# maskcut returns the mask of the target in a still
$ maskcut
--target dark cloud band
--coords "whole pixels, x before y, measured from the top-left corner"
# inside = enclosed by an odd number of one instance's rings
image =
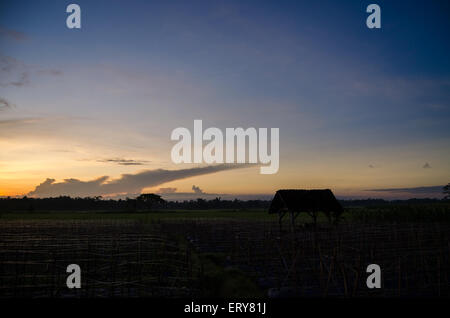
[[[79,197],[102,195],[110,195],[122,193],[140,193],[144,188],[157,186],[171,181],[229,170],[247,167],[250,165],[228,165],[225,164],[221,165],[199,167],[187,169],[173,170],[160,169],[143,171],[135,174],[124,174],[119,178],[108,181],[109,177],[105,176],[89,181],[83,181],[76,179],[66,179],[62,182],[55,182],[55,179],[48,178],[26,195],[37,197],[52,197],[64,195]]]

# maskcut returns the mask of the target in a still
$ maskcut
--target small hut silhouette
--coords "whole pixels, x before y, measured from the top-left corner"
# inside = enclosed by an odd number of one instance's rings
[[[280,231],[281,227],[282,219],[287,212],[289,212],[291,218],[292,228],[293,230],[294,228],[295,219],[300,212],[305,212],[313,218],[314,225],[316,225],[318,212],[324,212],[330,221],[336,222],[343,211],[342,207],[335,197],[331,190],[327,189],[313,190],[302,190],[292,189],[290,190],[278,190],[275,195],[271,203],[269,210],[269,214],[273,214],[278,213],[279,217]]]

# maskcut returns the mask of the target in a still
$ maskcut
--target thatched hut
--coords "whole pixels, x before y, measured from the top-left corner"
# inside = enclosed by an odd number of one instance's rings
[[[313,218],[314,226],[317,221],[317,216],[320,211],[328,217],[330,221],[336,222],[343,211],[342,207],[335,197],[331,190],[327,189],[313,190],[302,190],[292,189],[290,190],[278,190],[275,195],[271,203],[269,210],[269,214],[273,214],[277,213],[279,216],[280,230],[283,216],[287,213],[289,213],[291,217],[292,227],[294,228],[295,219],[300,212],[305,212]]]

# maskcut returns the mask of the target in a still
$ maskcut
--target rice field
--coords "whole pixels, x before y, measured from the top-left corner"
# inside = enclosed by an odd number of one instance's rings
[[[148,221],[119,219],[91,220],[1,220],[0,225],[0,297],[203,297],[208,296],[223,297],[418,297],[448,296],[450,284],[450,222],[407,223],[344,223],[335,227],[321,223],[317,229],[300,225],[292,232],[288,227],[281,230],[276,220],[214,219],[203,218],[181,219],[174,218]],[[382,270],[382,289],[368,289],[366,285],[366,267],[370,264],[379,264]],[[81,289],[68,289],[66,285],[66,266],[73,263],[81,266]]]
[[[68,297],[155,296],[180,297],[189,296],[195,293],[195,282],[198,278],[198,268],[193,268],[188,248],[183,249],[167,235],[161,231],[160,226],[143,227],[135,222],[67,221],[13,221],[0,224],[0,297]],[[73,262],[81,267],[82,289],[68,289],[66,285],[66,267]]]

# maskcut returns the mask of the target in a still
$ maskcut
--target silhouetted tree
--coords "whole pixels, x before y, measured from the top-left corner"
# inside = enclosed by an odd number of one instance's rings
[[[450,198],[450,183],[447,184],[447,185],[443,187],[443,192],[445,195],[444,199],[445,199],[449,200]]]
[[[148,208],[150,210],[156,205],[161,204],[161,205],[166,203],[167,202],[158,195],[154,194],[149,193],[151,194],[142,194],[136,198],[136,201],[139,203],[143,203],[147,209]]]

